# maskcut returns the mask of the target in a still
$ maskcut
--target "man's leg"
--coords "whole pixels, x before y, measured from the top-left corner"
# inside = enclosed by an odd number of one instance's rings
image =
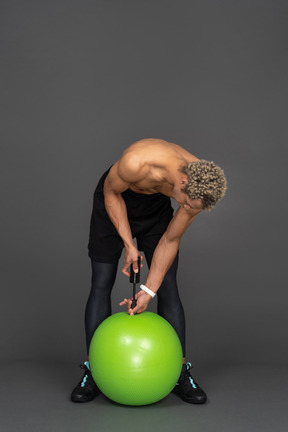
[[[92,281],[90,294],[86,305],[85,314],[86,345],[88,354],[91,340],[96,329],[105,319],[111,315],[111,293],[116,277],[118,262],[109,263],[97,262],[91,260],[92,270]],[[74,389],[71,395],[71,400],[74,402],[87,402],[93,400],[100,392],[91,375],[89,361],[86,361],[83,365],[79,365],[84,371],[82,379]]]
[[[106,263],[91,261],[92,269],[92,278],[91,289],[86,306],[85,313],[85,321],[86,341],[87,355],[89,352],[89,348],[91,340],[96,329],[105,319],[111,315],[111,293],[116,277],[118,262],[114,263]]]
[[[183,399],[186,402],[196,404],[202,404],[206,402],[207,398],[206,394],[194,380],[189,371],[192,363],[186,363],[185,328],[185,317],[182,303],[179,296],[177,282],[176,278],[178,266],[178,258],[179,254],[177,254],[174,261],[166,274],[161,286],[157,292],[158,303],[157,308],[158,314],[164,318],[170,323],[177,333],[182,346],[183,356],[183,367],[178,382],[172,391]],[[150,267],[153,255],[151,250],[145,250],[142,246],[148,266]]]
[[[97,185],[93,197],[93,207],[90,222],[90,227],[88,249],[92,267],[92,284],[90,294],[86,305],[85,314],[86,348],[88,355],[91,340],[96,329],[107,317],[111,315],[111,291],[115,281],[118,263],[124,245],[122,240],[107,213],[105,206],[103,190],[104,182],[110,170],[107,170],[102,176]],[[85,361],[80,367],[85,370],[82,380],[79,383],[74,389],[71,395],[72,402],[86,402],[91,400],[100,392],[93,380],[91,375],[89,361]]]

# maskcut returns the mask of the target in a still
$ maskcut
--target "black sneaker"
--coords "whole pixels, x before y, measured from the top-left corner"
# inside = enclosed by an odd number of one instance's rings
[[[205,393],[194,380],[190,374],[189,370],[191,367],[191,363],[183,364],[182,370],[178,382],[172,391],[174,393],[181,397],[185,402],[196,404],[202,404],[206,402],[207,398]]]
[[[90,369],[89,362],[87,361],[83,363],[85,364],[81,364],[80,367],[85,370],[82,379],[74,389],[71,394],[71,400],[74,402],[88,402],[92,400],[98,395],[101,393],[99,389],[95,383],[91,374]]]

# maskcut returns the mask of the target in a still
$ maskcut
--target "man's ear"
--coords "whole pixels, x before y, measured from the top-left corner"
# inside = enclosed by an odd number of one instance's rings
[[[181,176],[180,181],[181,185],[184,186],[185,186],[188,180],[189,179],[185,176]]]

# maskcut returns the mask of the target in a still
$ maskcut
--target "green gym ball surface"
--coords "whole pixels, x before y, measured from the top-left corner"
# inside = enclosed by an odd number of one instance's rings
[[[90,346],[89,357],[91,372],[94,380],[103,394],[113,401],[125,405],[146,405],[154,403],[166,397],[175,386],[180,375],[182,364],[182,348],[177,334],[172,326],[164,319],[155,313],[147,312],[130,316],[126,311],[111,316],[101,323],[94,334]]]

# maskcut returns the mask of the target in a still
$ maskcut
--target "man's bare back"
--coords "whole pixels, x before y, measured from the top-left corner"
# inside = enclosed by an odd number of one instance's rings
[[[199,161],[199,159],[178,145],[159,139],[148,138],[137,141],[128,147],[124,152],[120,160],[116,162],[111,173],[111,177],[117,171],[119,176],[125,181],[129,182],[129,189],[139,193],[150,194],[159,192],[170,197],[173,195],[173,186],[181,168],[191,162]],[[134,170],[133,177],[131,175]]]

